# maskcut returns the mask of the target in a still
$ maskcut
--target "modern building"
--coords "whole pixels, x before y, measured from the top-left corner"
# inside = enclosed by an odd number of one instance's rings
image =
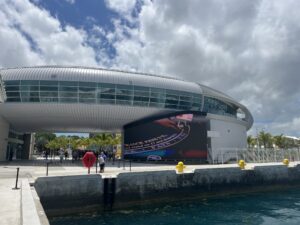
[[[145,118],[156,118],[183,113],[187,114],[200,113],[208,122],[206,127],[208,158],[218,159],[220,151],[237,148],[246,148],[246,131],[251,128],[253,121],[251,114],[247,108],[230,97],[216,90],[200,84],[170,77],[139,73],[94,68],[53,66],[42,66],[38,67],[31,67],[4,69],[0,69],[1,78],[0,83],[0,160],[5,160],[9,158],[10,152],[14,152],[14,157],[29,158],[29,147],[32,140],[30,133],[43,131],[56,132],[90,132],[113,131],[124,131],[124,127],[138,121],[142,122]],[[177,118],[190,120],[188,116],[183,117]]]

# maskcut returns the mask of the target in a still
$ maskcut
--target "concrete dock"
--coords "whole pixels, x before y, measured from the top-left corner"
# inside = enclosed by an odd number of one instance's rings
[[[15,161],[10,163],[6,162],[0,163],[0,195],[1,203],[0,212],[1,224],[6,225],[20,224],[41,225],[39,224],[47,225],[48,221],[40,204],[39,199],[33,187],[30,187],[29,183],[34,183],[39,177],[39,181],[51,182],[50,178],[60,177],[61,181],[65,182],[66,179],[73,182],[72,179],[89,179],[94,182],[94,177],[97,176],[95,185],[103,185],[102,181],[106,178],[119,176],[119,182],[116,188],[116,196],[120,199],[127,194],[133,192],[127,188],[120,189],[120,185],[128,187],[128,179],[133,179],[131,187],[136,189],[138,198],[132,200],[148,200],[152,198],[150,192],[145,192],[146,188],[163,191],[164,190],[173,190],[180,186],[185,187],[191,186],[197,183],[199,188],[201,182],[205,182],[207,171],[218,171],[208,176],[216,176],[214,175],[223,176],[221,171],[230,171],[235,180],[240,176],[239,169],[237,164],[216,165],[188,165],[185,170],[183,178],[179,179],[176,174],[174,165],[145,164],[139,163],[133,163],[130,170],[128,162],[123,168],[123,165],[108,163],[104,173],[100,175],[95,175],[96,169],[91,167],[91,175],[87,175],[87,169],[80,164],[64,163],[62,165],[56,164],[49,164],[48,173],[48,179],[46,176],[46,161],[36,160],[38,161]],[[258,171],[271,170],[275,172],[269,175],[270,182],[276,184],[277,175],[282,176],[283,180],[288,179],[292,172],[280,163],[260,163],[258,164],[247,164],[246,171]],[[20,167],[20,176],[18,186],[20,189],[14,190],[15,184],[16,168]],[[291,162],[288,168],[300,168],[300,162]],[[156,179],[154,174],[161,174],[158,176],[164,176],[163,180]],[[45,189],[47,193],[51,193],[51,184]],[[159,182],[158,186],[152,185],[155,180]],[[140,179],[144,176],[152,177],[148,179]],[[298,180],[298,169],[292,173],[296,173]],[[142,187],[144,181],[148,185]],[[39,190],[40,194],[43,194],[43,190]],[[292,174],[294,180],[296,174]],[[193,182],[188,183],[191,178]],[[122,207],[121,202],[118,206]],[[96,194],[102,194],[102,191]],[[46,196],[39,196],[43,198]]]

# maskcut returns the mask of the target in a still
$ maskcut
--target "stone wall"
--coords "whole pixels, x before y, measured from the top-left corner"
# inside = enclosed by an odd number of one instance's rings
[[[35,183],[35,187],[43,205],[46,211],[56,213],[57,209],[64,209],[64,213],[71,212],[77,208],[80,212],[85,209],[123,209],[138,206],[143,206],[149,204],[200,198],[219,195],[259,191],[266,191],[279,188],[283,188],[295,185],[300,185],[300,165],[293,167],[287,167],[283,165],[276,165],[272,166],[258,166],[250,170],[241,170],[237,167],[196,169],[193,173],[176,174],[175,170],[165,171],[139,172],[134,172],[122,173],[118,175],[113,186],[106,186],[110,178],[102,179],[101,175],[89,175],[58,177],[46,177],[38,178]],[[107,203],[112,205],[107,208]]]

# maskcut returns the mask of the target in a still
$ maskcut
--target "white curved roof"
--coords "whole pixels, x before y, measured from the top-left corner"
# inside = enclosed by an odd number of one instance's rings
[[[0,74],[1,73],[4,80],[47,80],[70,81],[93,82],[98,82],[118,84],[133,85],[144,86],[158,88],[170,89],[191,92],[198,93],[202,93],[201,87],[195,83],[181,80],[165,76],[159,76],[155,75],[131,72],[127,72],[115,70],[110,70],[98,68],[78,67],[69,67],[47,66],[43,67],[26,67],[20,68],[4,69],[0,70]]]
[[[120,130],[126,124],[142,118],[157,114],[173,111],[177,110],[159,108],[111,105],[83,104],[41,103],[20,103],[7,102],[0,104],[0,113],[11,125],[16,130],[27,132],[33,132],[41,130],[46,131],[70,131],[93,132],[104,130]],[[37,67],[31,67],[4,69],[0,69],[0,73],[4,81],[11,80],[40,80],[73,81],[107,83],[132,85],[158,88],[181,91],[200,94],[218,99],[241,109],[245,114],[245,119],[237,121],[243,124],[249,129],[252,125],[253,121],[252,115],[247,108],[225,94],[203,85],[165,76],[160,76],[149,74],[94,68],[82,67],[41,66]]]

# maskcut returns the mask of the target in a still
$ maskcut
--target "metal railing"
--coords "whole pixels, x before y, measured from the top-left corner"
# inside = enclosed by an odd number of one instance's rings
[[[289,149],[275,149],[273,148],[269,149],[263,148],[265,149],[251,148],[244,149],[232,148],[220,148],[218,149],[214,149],[214,151],[209,150],[209,162],[213,164],[235,163],[240,160],[244,160],[250,163],[259,163],[278,162],[282,162],[283,159],[289,159],[290,162],[296,161],[300,161],[300,149],[295,148]]]

